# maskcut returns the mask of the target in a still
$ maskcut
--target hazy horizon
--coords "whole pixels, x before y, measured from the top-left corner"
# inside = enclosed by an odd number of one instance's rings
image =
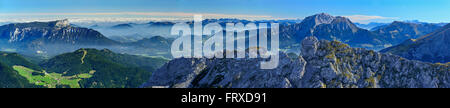
[[[446,0],[435,0],[431,2],[428,0],[380,0],[342,0],[338,1],[332,0],[316,0],[312,1],[306,0],[279,0],[275,1],[267,0],[210,0],[206,1],[198,0],[130,0],[126,2],[121,2],[121,0],[66,0],[62,1],[48,0],[4,0],[0,2],[0,22],[20,22],[39,21],[63,19],[69,19],[74,22],[91,21],[125,21],[123,22],[142,21],[177,20],[190,18],[195,14],[201,14],[208,18],[234,18],[251,20],[290,19],[302,19],[308,16],[319,13],[328,13],[334,16],[343,16],[347,17],[356,23],[366,24],[372,22],[383,22],[385,23],[395,21],[416,20],[433,23],[450,22],[449,18],[450,14],[445,14],[450,8],[450,1]]]

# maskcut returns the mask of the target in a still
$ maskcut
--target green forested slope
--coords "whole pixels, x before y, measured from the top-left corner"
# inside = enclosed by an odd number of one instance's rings
[[[138,56],[123,54],[117,54],[110,51],[106,49],[102,50],[90,49],[80,49],[74,52],[63,54],[55,57],[40,64],[47,71],[60,73],[66,76],[71,76],[73,75],[91,73],[89,72],[96,71],[91,78],[80,80],[80,86],[86,88],[133,88],[139,86],[146,81],[147,81],[153,71],[168,61],[163,58],[150,58]]]

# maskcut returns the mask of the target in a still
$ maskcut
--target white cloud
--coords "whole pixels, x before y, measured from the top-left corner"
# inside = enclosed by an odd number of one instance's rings
[[[267,18],[272,16],[256,15],[250,15],[230,14],[225,14],[205,13],[193,13],[173,12],[111,12],[109,13],[0,13],[0,16],[95,16],[114,15],[132,15],[151,16],[174,16],[183,17],[192,16],[198,14],[200,14],[204,16],[215,17],[254,17]]]
[[[118,22],[151,21],[159,21],[163,20],[167,21],[180,20],[192,20],[192,17],[197,14],[202,15],[204,19],[230,18],[234,18],[252,20],[276,19],[271,16],[259,15],[251,15],[229,14],[202,13],[194,13],[172,12],[111,12],[109,13],[0,13],[0,22],[20,22],[43,21],[47,21],[64,19],[68,19],[72,22]]]
[[[399,18],[394,17],[390,17],[376,16],[360,15],[351,15],[349,16],[343,16],[349,18],[352,22],[356,22],[360,23],[365,24],[375,21],[379,21],[386,22],[391,21]]]

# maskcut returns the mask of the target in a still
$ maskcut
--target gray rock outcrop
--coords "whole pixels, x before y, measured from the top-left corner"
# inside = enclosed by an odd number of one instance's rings
[[[204,58],[198,59],[190,59],[184,58],[174,59],[155,72],[147,83],[141,87],[160,87],[162,86],[174,88],[258,88],[356,88],[446,88],[450,87],[449,71],[450,72],[449,64],[434,64],[404,59],[399,56],[379,53],[374,51],[360,48],[351,48],[346,44],[335,41],[318,40],[314,37],[308,37],[303,40],[302,55],[295,59],[290,58],[283,53],[280,54],[280,62],[278,68],[269,70],[263,70],[259,68],[259,62],[265,59],[208,59]]]

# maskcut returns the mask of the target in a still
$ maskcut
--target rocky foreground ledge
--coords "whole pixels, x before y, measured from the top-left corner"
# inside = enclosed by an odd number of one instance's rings
[[[283,53],[280,54],[280,64],[277,69],[265,70],[260,69],[259,64],[262,59],[209,59],[203,58],[199,59],[185,58],[175,59],[166,64],[155,72],[147,83],[141,87],[158,87],[181,88],[450,88],[450,82],[449,75],[450,71],[449,64],[434,64],[410,60],[405,59],[395,55],[385,54],[360,48],[351,48],[347,45],[336,41],[319,40],[314,37],[307,37],[302,42],[302,52],[300,57],[294,59],[289,57]]]

